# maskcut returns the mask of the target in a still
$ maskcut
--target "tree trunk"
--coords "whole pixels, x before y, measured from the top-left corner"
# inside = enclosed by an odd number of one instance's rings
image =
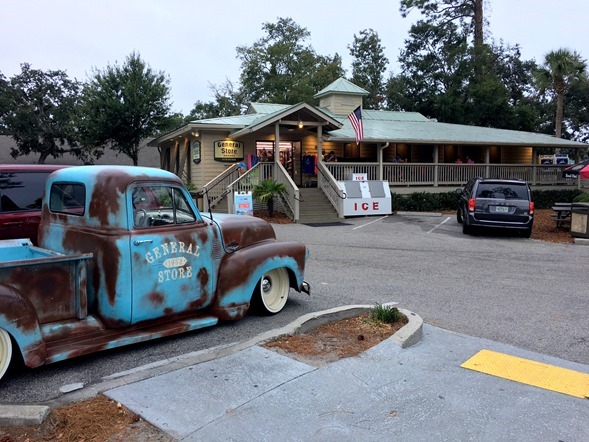
[[[556,107],[555,130],[555,135],[557,138],[561,138],[561,133],[563,117],[564,97],[564,91],[558,91],[557,94]]]
[[[483,44],[483,25],[484,21],[483,12],[483,0],[474,0],[474,45],[479,46]]]
[[[273,217],[274,207],[274,199],[272,198],[270,198],[267,203],[267,207],[268,215],[270,218]]]
[[[39,158],[38,160],[38,164],[45,164],[45,162],[48,156],[48,153],[41,153]]]

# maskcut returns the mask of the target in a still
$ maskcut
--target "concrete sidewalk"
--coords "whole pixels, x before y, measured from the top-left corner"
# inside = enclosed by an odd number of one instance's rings
[[[305,441],[309,440],[332,441],[433,440],[437,441],[480,440],[556,441],[589,440],[589,401],[460,368],[461,364],[483,348],[587,373],[589,366],[542,355],[491,341],[462,335],[425,325],[423,340],[410,348],[404,348],[390,338],[357,357],[344,359],[320,368],[304,364],[256,345],[245,348],[223,357],[104,391],[107,396],[121,403],[179,440],[236,441]]]
[[[410,319],[409,325],[387,340],[356,357],[343,359],[320,368],[305,364],[263,348],[260,344],[273,337],[315,327],[323,323],[357,314],[373,306],[348,306],[305,316],[281,329],[265,333],[251,340],[198,352],[111,376],[100,383],[66,395],[69,401],[81,400],[101,392],[120,403],[178,440],[235,441],[351,441],[414,440],[455,441],[572,441],[589,440],[589,401],[461,368],[461,364],[481,350],[486,349],[589,374],[589,366],[539,354],[495,342],[454,333],[422,323],[421,318],[414,313],[401,309]],[[11,410],[26,413],[27,406]]]

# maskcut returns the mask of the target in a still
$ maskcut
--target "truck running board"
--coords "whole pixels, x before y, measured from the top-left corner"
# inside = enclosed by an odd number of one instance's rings
[[[150,324],[122,329],[110,329],[72,337],[47,343],[47,355],[46,364],[52,363],[69,359],[79,356],[141,342],[182,333],[215,325],[219,322],[217,317],[206,315],[197,317],[187,318],[172,322],[155,324]]]

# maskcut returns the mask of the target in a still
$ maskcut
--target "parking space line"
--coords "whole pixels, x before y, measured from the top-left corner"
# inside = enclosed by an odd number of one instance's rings
[[[447,217],[446,219],[437,225],[435,226],[430,230],[426,233],[430,233],[437,229],[437,228],[441,226],[451,219],[451,217]]]
[[[355,230],[364,227],[382,220],[388,217],[388,215],[387,215],[380,218],[370,222],[354,227],[353,230]]]

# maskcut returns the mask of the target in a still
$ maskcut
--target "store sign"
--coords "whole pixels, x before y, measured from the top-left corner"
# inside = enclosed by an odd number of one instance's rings
[[[244,146],[243,142],[227,140],[220,140],[214,142],[214,160],[222,162],[233,162],[240,161],[244,159]]]

